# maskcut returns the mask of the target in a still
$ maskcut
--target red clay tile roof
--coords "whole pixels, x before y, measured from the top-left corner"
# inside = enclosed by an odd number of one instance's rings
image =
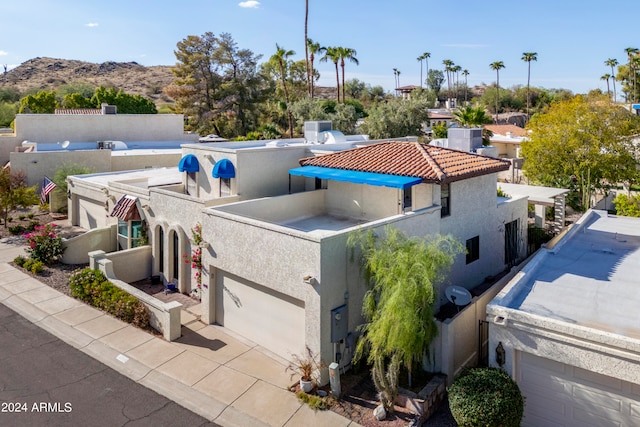
[[[299,161],[301,166],[315,166],[348,170],[415,177],[421,178],[427,183],[447,183],[492,173],[508,170],[511,163],[501,159],[450,149],[439,147],[417,142],[389,141],[314,157],[304,158]]]
[[[495,135],[501,135],[506,136],[509,131],[513,137],[524,137],[529,135],[526,130],[520,127],[510,124],[506,125],[484,125],[484,128],[489,130]]]
[[[101,109],[78,108],[76,109],[55,109],[54,114],[59,115],[99,115],[103,114]]]

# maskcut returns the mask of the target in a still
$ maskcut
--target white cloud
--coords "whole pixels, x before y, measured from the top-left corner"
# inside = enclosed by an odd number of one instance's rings
[[[84,25],[87,27],[91,27],[89,28],[97,27],[99,24],[96,22],[91,22]]]
[[[0,50],[0,56],[4,56],[8,55],[8,52],[4,51],[5,50]]]
[[[238,5],[243,8],[258,8],[260,4],[260,2],[255,0],[247,0],[249,1],[244,1],[239,3]]]

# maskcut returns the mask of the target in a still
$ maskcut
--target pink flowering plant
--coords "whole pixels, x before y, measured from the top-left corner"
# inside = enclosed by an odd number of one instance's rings
[[[30,258],[36,260],[40,261],[46,265],[50,265],[61,258],[65,249],[63,245],[62,239],[58,234],[55,224],[47,224],[42,226],[36,226],[33,232],[24,235],[28,246],[26,250]]]
[[[195,270],[194,275],[195,280],[196,278],[197,287],[198,289],[202,287],[202,249],[199,245],[203,242],[202,235],[202,226],[198,223],[191,229],[192,236],[191,243],[196,246],[192,250],[192,254],[184,254],[184,262],[187,264],[191,264],[191,268]]]

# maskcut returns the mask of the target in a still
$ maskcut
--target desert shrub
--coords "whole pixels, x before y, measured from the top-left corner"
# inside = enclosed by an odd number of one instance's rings
[[[18,217],[18,219],[22,221],[23,220],[26,218],[26,215],[22,214],[21,213]]]
[[[636,195],[628,196],[624,194],[618,194],[616,198],[614,199],[614,203],[617,215],[633,217],[640,217],[640,195]]]
[[[32,219],[33,219],[35,215],[34,216],[34,212],[33,214],[32,212],[28,214],[27,217],[27,218]]]
[[[329,405],[326,397],[322,397],[315,395],[308,394],[303,391],[298,391],[296,394],[297,398],[302,402],[307,404],[309,407],[315,411],[319,410],[323,410],[327,409]]]
[[[25,270],[32,272],[34,274],[41,274],[44,269],[44,265],[41,261],[29,258],[25,260],[22,266]]]
[[[102,272],[86,268],[71,275],[69,281],[69,285],[72,296],[103,310],[126,322],[142,328],[149,327],[149,315],[145,306],[136,298],[114,285],[106,278]]]
[[[13,261],[16,266],[22,267],[26,259],[24,256],[18,255],[20,256],[15,257]]]
[[[16,226],[12,226],[8,227],[9,232],[13,235],[16,235],[24,233],[26,230],[24,226],[20,225],[14,225]]]
[[[49,265],[63,256],[65,248],[63,245],[62,238],[58,235],[54,225],[47,224],[43,226],[34,226],[34,231],[25,235],[28,246],[26,250],[29,255],[32,259],[38,260],[47,265]]]
[[[26,227],[26,231],[30,232],[34,231],[36,227],[40,225],[40,223],[39,222],[34,220],[35,221],[30,221],[28,225]]]
[[[8,216],[6,219],[7,223],[10,222],[12,222],[14,218],[12,216]]]
[[[504,370],[496,368],[472,368],[464,371],[454,382],[448,390],[449,405],[452,415],[460,427],[482,426],[518,427],[523,416],[524,404],[524,399],[517,384]]]

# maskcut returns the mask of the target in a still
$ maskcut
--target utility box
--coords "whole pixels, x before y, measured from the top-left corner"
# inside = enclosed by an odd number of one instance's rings
[[[331,310],[331,342],[336,343],[346,338],[348,331],[348,313],[347,306],[348,305],[344,304]]]
[[[338,397],[341,395],[341,387],[340,380],[339,363],[334,362],[329,365],[329,370],[330,382],[331,392],[333,396]]]

